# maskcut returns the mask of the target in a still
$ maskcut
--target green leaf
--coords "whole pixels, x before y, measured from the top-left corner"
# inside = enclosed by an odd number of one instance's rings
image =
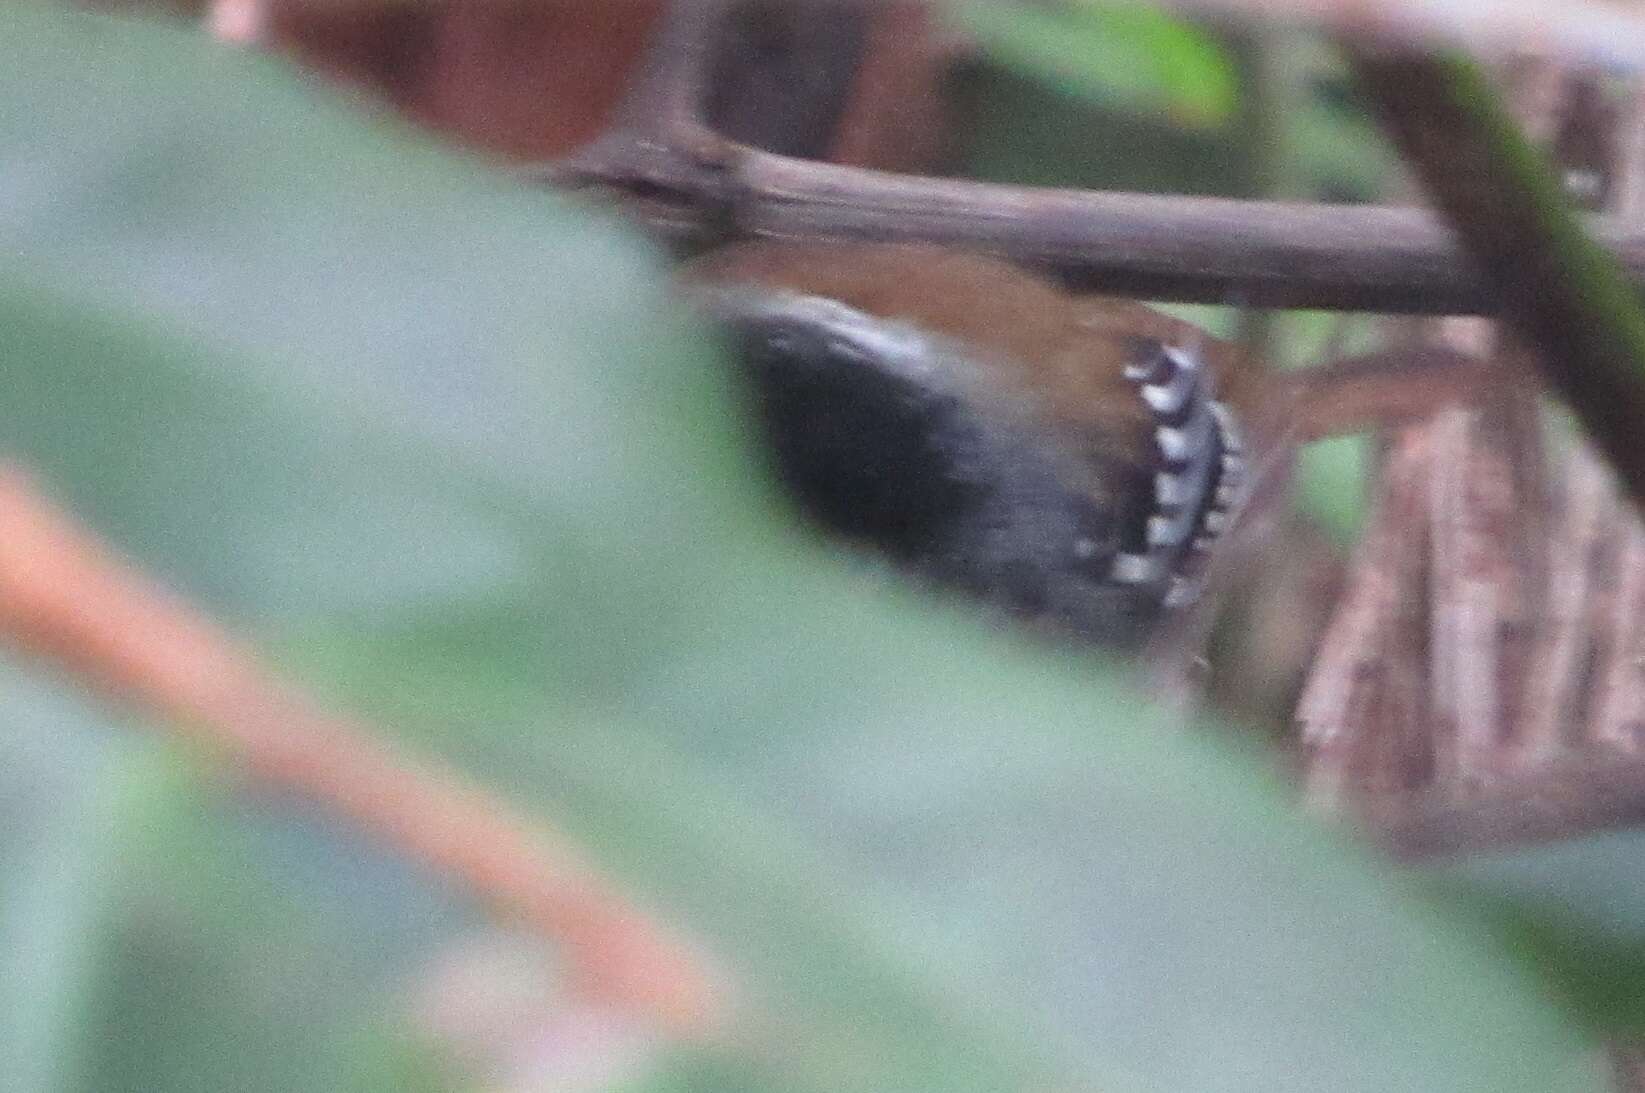
[[[950,7],[959,24],[976,37],[990,55],[1065,92],[1108,107],[1165,114],[1180,125],[1209,128],[1230,121],[1238,104],[1238,79],[1233,60],[1213,36],[1158,9],[1140,4],[1085,0],[1079,3],[1050,5],[999,0],[952,0]]]
[[[1049,651],[817,550],[771,504],[721,364],[668,290],[660,261],[614,223],[336,106],[283,68],[179,32],[88,14],[6,6],[0,20],[0,352],[7,378],[0,428],[10,452],[119,547],[242,630],[323,697],[462,767],[523,810],[573,834],[644,902],[704,944],[737,987],[736,1019],[716,1046],[659,1059],[655,1088],[875,1091],[1044,1089],[1569,1090],[1593,1088],[1587,1040],[1489,934],[1417,899],[1369,860],[1294,817],[1288,796],[1252,759],[1142,703],[1113,665]],[[238,804],[173,773],[101,833],[121,851],[102,904],[84,1019],[54,1051],[89,1059],[85,1087],[337,1089],[395,1069],[380,1051],[351,1054],[366,1029],[409,1024],[417,973],[472,919],[459,894],[291,801],[252,796]]]
[[[1637,867],[1645,835],[1636,830],[1622,830],[1541,846],[1501,850],[1434,867],[1430,879],[1436,888],[1476,903],[1515,945],[1534,953],[1555,982],[1598,1025],[1637,1032],[1645,1029],[1645,1004],[1638,986],[1645,978],[1645,880]]]
[[[1346,546],[1357,542],[1366,519],[1371,455],[1369,438],[1362,436],[1340,436],[1310,444],[1298,453],[1298,485],[1301,503],[1305,511],[1317,521],[1335,542]]]

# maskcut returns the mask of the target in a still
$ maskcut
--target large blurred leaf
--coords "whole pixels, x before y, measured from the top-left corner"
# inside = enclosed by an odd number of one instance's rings
[[[338,877],[308,878],[290,865],[292,819],[202,796],[168,753],[134,737],[109,737],[106,710],[57,684],[29,678],[10,663],[0,663],[0,793],[7,806],[0,834],[0,1052],[8,1090],[101,1090],[342,1089],[395,1055],[428,1070],[393,1032],[400,1022],[370,1016],[389,985],[407,972],[418,947],[438,936],[429,926],[453,919],[394,868],[363,869],[356,838],[314,830],[337,863],[351,868],[346,900],[334,899]]]
[[[1110,668],[1024,646],[973,617],[847,570],[785,531],[752,476],[720,370],[663,288],[657,262],[611,224],[333,107],[279,67],[161,28],[9,5],[0,21],[0,343],[3,443],[119,546],[249,632],[307,684],[459,763],[522,806],[577,833],[637,894],[702,937],[739,985],[740,1017],[720,1047],[669,1058],[656,1089],[999,1090],[1008,1088],[1501,1091],[1587,1088],[1585,1044],[1505,953],[1300,822],[1253,764],[1142,705]],[[183,782],[130,823],[79,823],[130,856],[127,870],[86,869],[73,889],[139,882],[150,898],[59,931],[104,958],[81,976],[85,1021],[35,1020],[39,1042],[90,1061],[82,1088],[300,1088],[359,1080],[335,1047],[397,1015],[396,979],[464,919],[438,887],[277,801],[236,811]],[[20,855],[55,856],[50,837],[7,831]],[[0,998],[34,988],[0,980]]]
[[[1497,926],[1518,945],[1540,954],[1541,963],[1561,985],[1599,1024],[1645,1030],[1645,996],[1638,987],[1645,978],[1645,871],[1639,867],[1645,856],[1645,832],[1635,829],[1608,832],[1549,845],[1501,850],[1442,865],[1435,872],[1435,881],[1480,903]]]
[[[97,914],[112,863],[115,838],[108,825],[115,811],[104,802],[121,799],[117,757],[86,734],[75,703],[46,687],[8,675],[0,699],[0,718],[9,726],[0,736],[0,971],[0,1069],[17,1088],[34,1091],[60,1088],[79,1078],[76,1055],[82,1043],[76,1030],[95,959],[88,945],[95,932],[88,920]]]

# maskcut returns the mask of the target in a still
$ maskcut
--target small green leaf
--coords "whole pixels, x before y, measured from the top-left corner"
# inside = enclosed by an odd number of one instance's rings
[[[1210,128],[1230,121],[1238,104],[1238,78],[1233,60],[1213,36],[1156,8],[1134,3],[1111,3],[1098,0],[1052,5],[994,0],[952,0],[953,15],[993,56],[1066,92],[1106,106],[1167,115],[1180,125]]]
[[[1303,448],[1298,455],[1298,484],[1301,504],[1306,512],[1319,523],[1335,542],[1347,546],[1357,542],[1366,518],[1370,467],[1370,440],[1363,436],[1339,436],[1316,442]]]

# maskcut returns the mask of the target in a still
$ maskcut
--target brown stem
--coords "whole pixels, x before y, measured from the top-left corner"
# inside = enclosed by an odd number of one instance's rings
[[[1425,420],[1445,405],[1480,400],[1493,384],[1500,384],[1507,378],[1501,366],[1474,354],[1437,345],[1416,345],[1382,350],[1301,369],[1278,378],[1277,382],[1285,389],[1286,416],[1293,424],[1295,440],[1304,442],[1336,435],[1363,432]]]
[[[1379,799],[1367,810],[1368,829],[1402,859],[1419,859],[1473,853],[1575,837],[1645,824],[1645,757],[1602,755],[1563,760],[1462,798],[1429,791]]]
[[[940,243],[987,252],[1049,272],[1073,287],[1141,298],[1425,314],[1494,312],[1497,303],[1438,218],[1427,210],[1384,206],[1347,206],[1037,188],[911,176],[802,160],[760,152],[701,131],[663,141],[612,134],[589,152],[538,175],[557,184],[614,192],[628,212],[669,238],[697,245],[739,238]],[[1645,285],[1645,229],[1598,216],[1590,222],[1594,235],[1618,254],[1636,284]]]
[[[612,130],[571,159],[533,172],[545,181],[572,188],[596,188],[618,196],[631,214],[671,241],[692,246],[750,238],[936,243],[983,251],[1052,273],[1074,287],[1136,297],[1239,304],[1248,307],[1305,307],[1436,314],[1491,312],[1498,308],[1496,287],[1478,277],[1441,222],[1424,210],[1033,188],[904,175],[780,156],[725,139],[702,122],[706,59],[726,13],[725,0],[680,0],[672,9]],[[1597,236],[1618,251],[1637,284],[1645,284],[1645,232],[1600,219],[1593,223]]]
[[[501,914],[563,945],[583,990],[594,1000],[639,1012],[681,1032],[703,1032],[716,1015],[710,982],[698,959],[588,866],[568,841],[512,817],[504,805],[451,770],[399,755],[366,727],[318,710],[300,693],[273,677],[252,653],[184,602],[125,565],[40,496],[20,470],[0,465],[0,637],[122,700],[143,707],[181,735],[203,746],[223,763],[270,786],[306,797],[450,879]]]

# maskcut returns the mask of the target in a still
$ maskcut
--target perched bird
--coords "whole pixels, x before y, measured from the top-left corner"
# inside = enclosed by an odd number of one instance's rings
[[[1209,548],[1238,511],[1248,473],[1238,405],[1262,391],[1261,369],[1195,327],[1133,302],[1078,296],[1008,263],[943,248],[913,245],[752,243],[731,246],[687,265],[683,275],[693,294],[724,328],[755,393],[778,475],[810,519],[833,534],[875,548],[911,572],[1067,634],[1105,645],[1136,646],[1165,614],[1195,599]]]

